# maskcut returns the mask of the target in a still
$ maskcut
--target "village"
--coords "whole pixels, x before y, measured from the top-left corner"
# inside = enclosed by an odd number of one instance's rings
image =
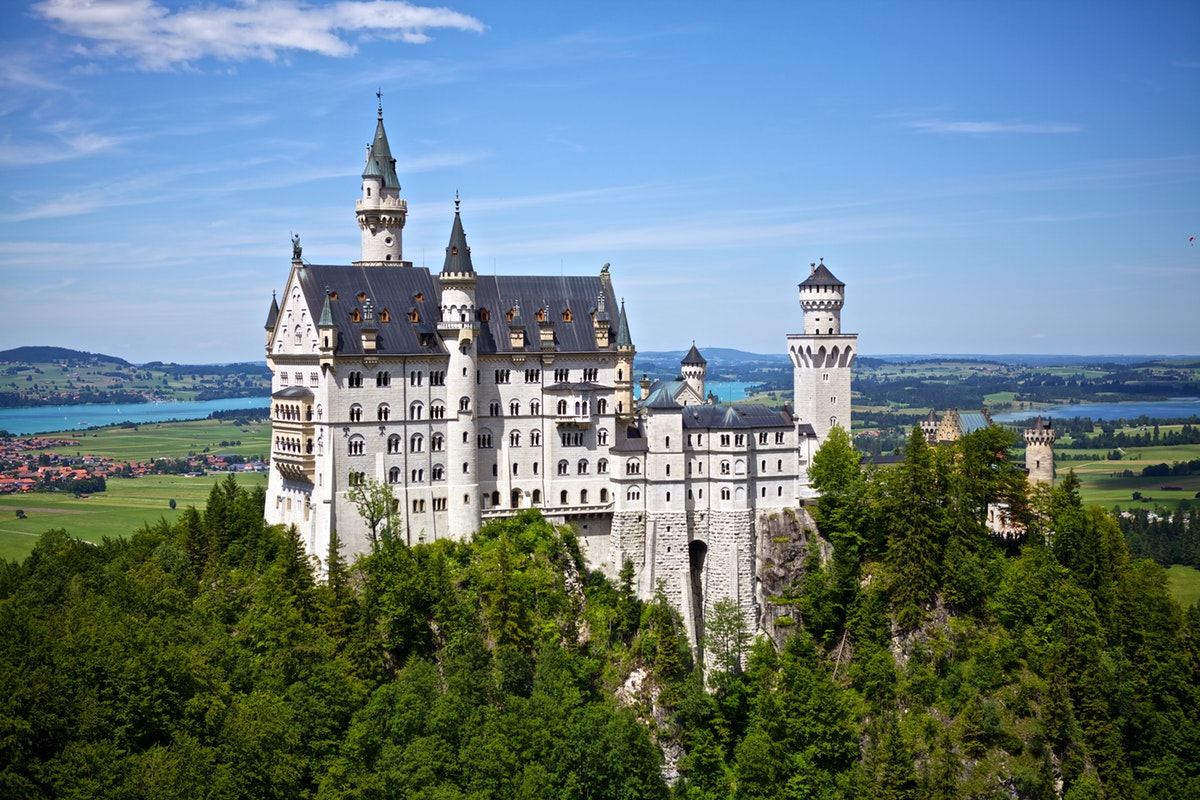
[[[108,477],[133,478],[157,474],[175,474],[187,477],[199,477],[216,472],[262,472],[268,470],[268,464],[260,460],[247,460],[244,456],[230,453],[201,453],[179,458],[164,457],[145,461],[122,461],[117,458],[79,454],[83,441],[73,438],[29,436],[0,439],[0,494],[52,491],[73,493],[82,498],[105,490]],[[77,455],[68,455],[62,451],[74,450]]]

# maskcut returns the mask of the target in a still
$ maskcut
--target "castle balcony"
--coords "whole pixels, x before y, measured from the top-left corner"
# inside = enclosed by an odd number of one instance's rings
[[[272,466],[286,479],[310,484],[314,483],[315,467],[315,455],[308,453],[283,452],[275,451],[271,455]]]
[[[407,209],[407,204],[405,199],[385,197],[373,198],[369,200],[361,199],[356,200],[356,211],[371,210],[387,211],[395,214],[406,215]]]
[[[541,503],[531,507],[539,509],[546,517],[557,516],[569,517],[602,514],[611,514],[615,508],[615,501],[609,501],[605,503],[556,505]],[[491,520],[508,518],[530,507],[513,508],[504,506],[495,506],[481,511],[481,515],[484,520]]]

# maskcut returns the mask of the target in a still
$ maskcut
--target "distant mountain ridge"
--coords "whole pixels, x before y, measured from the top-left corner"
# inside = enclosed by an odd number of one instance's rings
[[[81,361],[99,361],[118,364],[125,366],[134,366],[129,362],[120,358],[104,354],[81,351],[67,348],[51,346],[23,346],[0,352],[0,362],[45,363]]]

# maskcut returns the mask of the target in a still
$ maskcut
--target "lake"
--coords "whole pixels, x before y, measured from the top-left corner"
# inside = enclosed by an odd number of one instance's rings
[[[0,409],[0,429],[19,435],[86,429],[92,427],[115,425],[127,422],[142,424],[172,420],[191,420],[207,418],[213,411],[244,409],[268,409],[270,405],[269,397],[255,398],[232,398],[204,401],[190,401],[113,405],[74,405]]]
[[[1187,418],[1195,415],[1200,417],[1200,398],[1192,397],[1180,397],[1163,401],[1110,403],[1087,403],[1069,404],[1047,407],[1031,411],[1006,412],[992,415],[993,420],[1000,423],[1008,423],[1028,419],[1039,414],[1045,417],[1068,419],[1076,417],[1087,417],[1097,420],[1135,419],[1142,416],[1164,419],[1171,418]]]

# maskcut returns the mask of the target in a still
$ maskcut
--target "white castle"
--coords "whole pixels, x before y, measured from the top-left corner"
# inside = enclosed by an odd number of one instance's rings
[[[401,244],[406,212],[380,109],[374,139],[368,149],[356,213],[362,233],[362,259],[346,266],[305,264],[295,239],[291,271],[280,300],[273,299],[266,325],[267,363],[271,371],[273,442],[266,511],[267,522],[296,526],[311,555],[324,560],[334,529],[347,555],[370,550],[372,533],[349,493],[370,478],[392,488],[395,529],[408,544],[471,537],[485,521],[536,508],[552,522],[572,524],[590,564],[615,578],[626,560],[633,561],[639,595],[648,599],[660,585],[681,611],[694,643],[713,604],[726,596],[737,600],[752,628],[756,625],[756,538],[765,515],[800,506],[812,496],[807,477],[812,456],[833,426],[851,427],[851,376],[858,337],[840,331],[845,286],[821,263],[799,285],[804,332],[786,337],[794,372],[794,408],[717,404],[705,392],[706,362],[694,345],[683,360],[679,381],[641,382],[640,398],[634,399],[634,347],[623,302],[614,312],[614,292],[607,264],[594,276],[479,276],[473,268],[457,200],[443,267],[437,274],[404,260]]]

